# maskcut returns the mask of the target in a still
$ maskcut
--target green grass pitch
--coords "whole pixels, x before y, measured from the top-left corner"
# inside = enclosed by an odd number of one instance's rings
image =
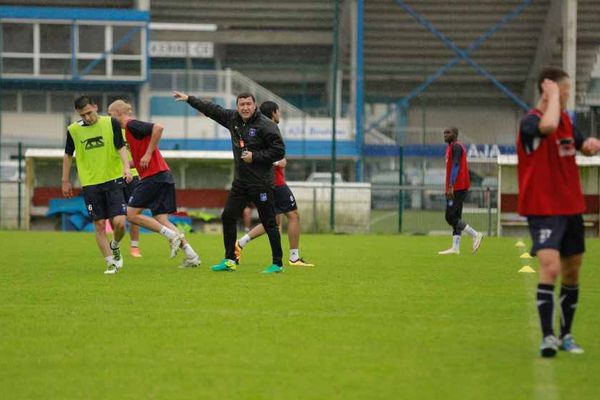
[[[142,235],[143,260],[126,257],[124,270],[115,276],[103,276],[103,263],[91,234],[61,233],[0,232],[0,396],[5,399],[464,399],[600,399],[597,381],[600,374],[600,240],[589,240],[574,333],[586,350],[584,355],[559,354],[555,360],[543,360],[538,357],[539,331],[534,299],[536,275],[517,273],[522,264],[513,239],[486,238],[478,255],[469,253],[470,239],[464,239],[462,256],[441,257],[436,252],[449,246],[450,237],[314,235],[302,236],[302,254],[318,267],[302,269],[288,267],[283,274],[268,276],[259,273],[270,261],[267,238],[258,239],[247,247],[238,273],[213,273],[208,268],[223,257],[221,236],[193,234],[188,237],[204,259],[201,268],[181,270],[168,257],[168,244],[158,235]]]

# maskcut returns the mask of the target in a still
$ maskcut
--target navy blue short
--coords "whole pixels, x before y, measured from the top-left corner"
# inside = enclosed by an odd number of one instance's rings
[[[533,245],[530,254],[535,255],[539,250],[546,249],[554,249],[559,251],[562,257],[567,257],[584,253],[585,249],[584,228],[582,216],[579,214],[576,215],[558,216],[528,216],[527,218]]]
[[[146,208],[150,209],[153,215],[167,214],[176,212],[176,195],[174,179],[170,171],[164,171],[155,175],[141,179],[139,183],[136,187],[129,201],[128,206],[136,208]]]
[[[284,214],[292,211],[297,210],[296,200],[290,188],[286,184],[281,186],[275,186],[274,193],[274,206],[276,214]]]
[[[132,181],[128,184],[125,182],[123,190],[124,194],[125,201],[128,202],[138,184],[139,184],[140,180],[139,176],[134,176]]]
[[[121,215],[126,215],[126,209],[127,207],[123,192],[124,182],[122,178],[100,184],[87,186],[82,188],[85,204],[89,215],[94,221],[99,220],[112,218]]]

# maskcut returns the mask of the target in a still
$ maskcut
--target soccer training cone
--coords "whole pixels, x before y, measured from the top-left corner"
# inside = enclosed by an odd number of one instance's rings
[[[535,270],[528,265],[524,266],[517,272],[524,273],[535,273]]]
[[[515,247],[525,247],[525,243],[522,241],[520,240],[515,243]]]
[[[525,252],[519,256],[521,257],[519,258],[524,259],[530,259],[533,257],[527,252]]]

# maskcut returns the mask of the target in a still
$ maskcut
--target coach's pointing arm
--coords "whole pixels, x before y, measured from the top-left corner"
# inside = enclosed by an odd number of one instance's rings
[[[229,110],[211,102],[205,101],[182,92],[174,91],[173,96],[176,101],[180,101],[187,102],[192,107],[226,128],[230,128],[228,123],[237,112],[234,110]]]

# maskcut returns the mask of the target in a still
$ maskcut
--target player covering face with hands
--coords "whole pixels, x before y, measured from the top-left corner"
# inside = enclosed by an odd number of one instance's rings
[[[593,138],[584,138],[571,121],[566,109],[571,87],[568,75],[560,69],[546,68],[540,74],[538,79],[539,101],[521,121],[517,141],[519,193],[518,200],[518,214],[527,217],[532,243],[531,254],[538,256],[540,268],[536,299],[542,334],[540,352],[543,357],[553,357],[559,349],[572,353],[582,353],[583,349],[575,341],[571,331],[579,295],[579,274],[585,249],[582,213],[586,211],[575,157],[578,150],[585,155],[594,155],[600,151],[600,140]],[[561,284],[559,296],[560,334],[557,339],[554,332],[555,284],[560,277]]]

